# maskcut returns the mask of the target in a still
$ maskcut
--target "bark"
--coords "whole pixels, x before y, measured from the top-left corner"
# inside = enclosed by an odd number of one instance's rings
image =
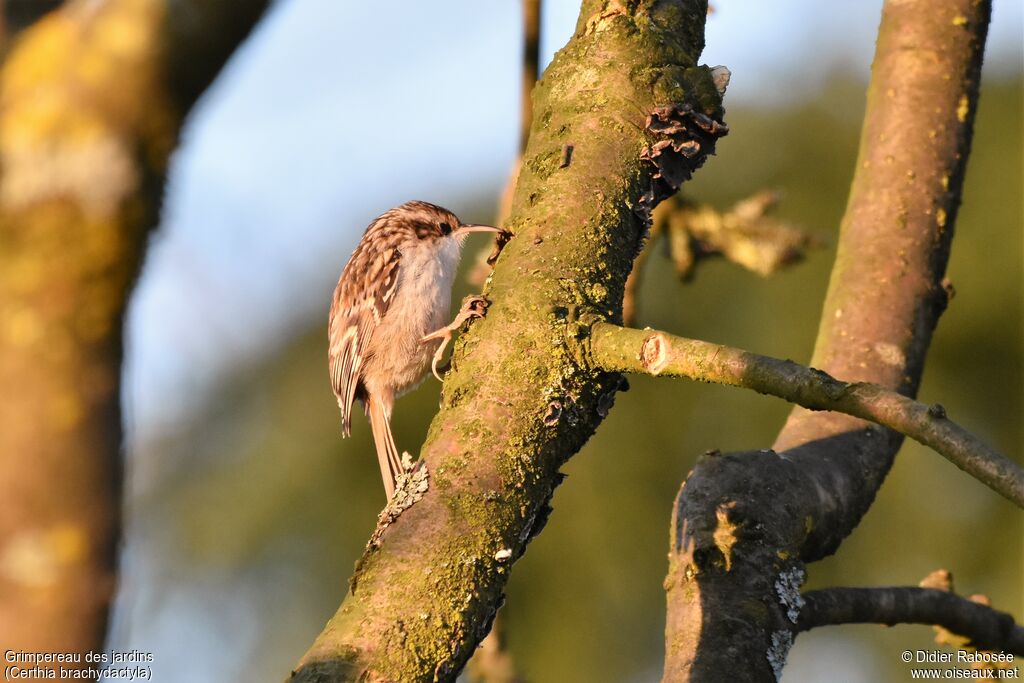
[[[226,15],[215,3],[109,0],[70,2],[24,31],[13,44],[0,73],[0,356],[0,469],[4,474],[4,504],[0,510],[0,642],[12,650],[79,653],[102,649],[110,600],[115,584],[122,481],[120,390],[123,318],[130,290],[141,265],[148,233],[157,216],[164,171],[184,114],[264,7],[256,0],[236,6],[232,30],[211,41],[209,19]],[[169,76],[186,62],[190,65],[187,80]]]
[[[943,280],[969,146],[991,3],[962,0],[937,5],[926,0],[888,1],[884,7],[855,174],[812,365],[847,381],[868,382],[914,396],[932,331],[948,300]],[[782,670],[799,613],[803,564],[833,553],[871,505],[903,437],[846,415],[795,410],[772,450],[704,458],[684,484],[675,507],[671,534],[665,680],[773,680]]]
[[[515,234],[498,259],[485,293],[492,306],[456,344],[452,371],[445,380],[442,405],[420,454],[429,477],[429,489],[394,521],[379,528],[353,576],[345,600],[292,673],[295,681],[385,680],[390,681],[453,680],[488,629],[501,602],[511,566],[545,522],[561,465],[582,446],[608,411],[621,378],[586,366],[579,338],[587,330],[579,321],[588,314],[619,319],[625,281],[645,234],[653,204],[669,195],[713,148],[715,136],[722,134],[720,100],[710,69],[694,66],[702,48],[706,3],[699,0],[633,2],[588,0],[584,2],[575,35],[557,56],[534,91],[534,120],[507,225]],[[563,153],[567,144],[574,146],[568,164]]]

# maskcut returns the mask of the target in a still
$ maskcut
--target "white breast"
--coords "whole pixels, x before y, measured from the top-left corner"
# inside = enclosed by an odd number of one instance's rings
[[[401,247],[399,282],[395,297],[373,334],[372,347],[379,350],[372,358],[367,358],[363,373],[363,381],[370,393],[399,395],[417,385],[423,378],[439,342],[420,343],[421,337],[449,323],[451,292],[460,253],[460,245],[458,239],[442,238],[440,246],[418,241]]]

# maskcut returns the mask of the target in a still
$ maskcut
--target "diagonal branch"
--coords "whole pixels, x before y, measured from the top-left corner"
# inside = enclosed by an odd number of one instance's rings
[[[871,421],[910,437],[934,450],[1017,505],[1024,508],[1024,469],[948,418],[941,404],[925,405],[891,390],[867,382],[847,383],[813,368],[712,343],[669,335],[659,331],[630,329],[607,323],[593,325],[590,343],[590,361],[604,370],[684,378],[752,389],[760,393],[778,397],[811,410],[829,410]]]
[[[491,302],[486,315],[457,341],[441,405],[419,455],[430,485],[419,501],[378,534],[357,567],[346,599],[296,667],[294,681],[364,680],[453,681],[490,624],[501,602],[511,567],[546,521],[562,464],[581,448],[604,417],[622,378],[580,364],[579,311],[596,309],[617,318],[626,279],[657,202],[673,194],[714,149],[716,139],[725,134],[719,93],[711,69],[695,63],[703,47],[706,0],[662,0],[655,2],[584,0],[575,34],[550,65],[533,93],[534,118],[506,227],[515,235],[500,253],[484,293]]]
[[[811,591],[803,594],[804,603],[795,629],[800,632],[822,626],[859,623],[936,625],[969,639],[972,646],[977,649],[1011,653],[1024,657],[1024,628],[1016,623],[1011,615],[994,609],[987,605],[939,589],[914,587],[879,587],[875,588],[833,588]]]

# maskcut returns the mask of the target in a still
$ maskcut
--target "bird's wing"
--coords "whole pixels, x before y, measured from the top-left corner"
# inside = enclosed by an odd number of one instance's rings
[[[396,249],[390,249],[378,254],[371,254],[365,250],[357,249],[341,278],[335,292],[329,316],[329,363],[332,386],[342,414],[343,434],[347,437],[350,433],[352,407],[360,381],[360,370],[366,359],[366,345],[372,333],[394,299],[398,287],[401,253]]]

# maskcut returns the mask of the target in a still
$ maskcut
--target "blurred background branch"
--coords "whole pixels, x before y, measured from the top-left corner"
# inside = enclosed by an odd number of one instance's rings
[[[634,266],[626,285],[623,307],[624,326],[634,326],[639,305],[637,298],[649,254],[661,240],[680,280],[691,280],[699,261],[707,257],[722,256],[728,261],[762,276],[768,276],[803,259],[808,249],[822,246],[819,240],[788,222],[768,215],[778,204],[779,194],[769,191],[760,191],[736,203],[728,211],[721,211],[708,204],[695,202],[678,195],[662,203],[655,209],[650,237]]]
[[[7,3],[8,31],[32,24],[17,36],[0,71],[0,374],[0,466],[8,482],[0,515],[0,642],[15,650],[80,653],[102,649],[114,587],[121,522],[122,443],[121,380],[123,322],[128,298],[143,260],[149,231],[157,220],[167,162],[186,112],[263,10],[263,1],[233,3],[230,14],[217,2],[161,2],[157,0],[74,0],[39,18],[53,3]]]
[[[523,28],[522,67],[519,96],[520,102],[519,136],[516,157],[510,169],[503,189],[499,197],[494,225],[504,226],[509,216],[516,186],[533,119],[533,108],[532,95],[534,87],[540,75],[540,50],[542,1],[538,0],[522,0]],[[486,247],[479,250],[473,260],[473,266],[466,278],[469,284],[475,287],[481,287],[490,273],[500,247],[508,239],[503,236],[498,236],[498,249]]]
[[[504,605],[496,615],[491,630],[483,640],[466,667],[466,676],[471,683],[524,683],[524,679],[518,675],[514,661],[508,649],[504,629]]]
[[[522,0],[523,14],[523,65],[521,77],[519,139],[518,146],[521,156],[526,147],[528,140],[533,118],[532,93],[536,82],[540,75],[540,58],[541,18],[542,4],[541,0]]]

